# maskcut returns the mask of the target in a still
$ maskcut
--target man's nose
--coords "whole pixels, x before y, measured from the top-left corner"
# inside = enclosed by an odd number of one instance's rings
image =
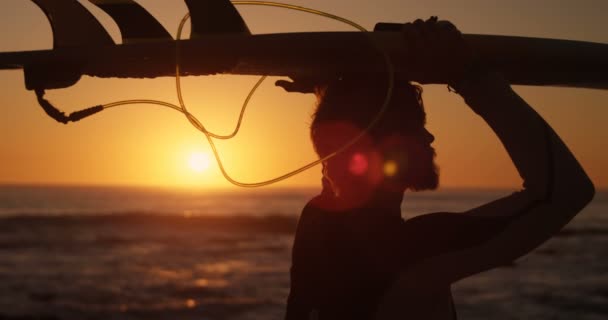
[[[433,134],[426,129],[424,129],[424,134],[425,138],[428,142],[428,144],[430,144],[434,142],[435,138]]]

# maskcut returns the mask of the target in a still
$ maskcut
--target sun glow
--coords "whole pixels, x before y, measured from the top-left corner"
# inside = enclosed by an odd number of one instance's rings
[[[191,154],[190,155],[188,161],[189,166],[193,171],[198,172],[198,173],[203,172],[209,168],[210,164],[210,158],[209,154],[201,152],[196,152]]]

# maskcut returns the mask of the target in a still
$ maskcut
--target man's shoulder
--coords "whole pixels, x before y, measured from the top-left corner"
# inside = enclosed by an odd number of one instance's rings
[[[308,201],[304,207],[301,215],[321,215],[330,211],[335,210],[334,199],[330,196],[323,194],[319,194]]]
[[[437,221],[449,220],[454,219],[459,219],[461,216],[461,214],[452,212],[432,212],[430,213],[426,213],[414,216],[415,217],[407,218],[403,219],[407,225],[418,226],[429,224],[431,224]]]
[[[329,200],[323,195],[318,195],[309,200],[304,207],[300,215],[298,224],[300,229],[305,226],[317,223],[327,215],[325,209]]]

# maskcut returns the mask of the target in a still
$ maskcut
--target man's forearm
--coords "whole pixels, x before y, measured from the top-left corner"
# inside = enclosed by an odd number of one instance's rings
[[[474,86],[469,86],[460,92],[468,105],[487,122],[502,142],[521,176],[524,183],[524,190],[516,194],[470,211],[471,214],[482,215],[489,213],[506,216],[525,216],[503,232],[501,238],[511,242],[504,254],[505,260],[514,259],[530,251],[560,230],[591,200],[594,194],[594,186],[578,162],[559,137],[547,123],[520,97],[515,93],[501,76],[496,74],[487,74]]]
[[[540,198],[552,198],[567,191],[569,200],[577,200],[578,196],[583,197],[594,191],[591,182],[578,162],[550,126],[518,95],[511,88],[501,75],[495,74],[487,74],[474,83],[462,89],[461,93],[468,105],[488,123],[504,145],[524,182],[525,190]]]

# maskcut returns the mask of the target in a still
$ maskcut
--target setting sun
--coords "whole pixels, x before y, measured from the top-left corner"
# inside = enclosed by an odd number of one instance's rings
[[[202,172],[208,169],[210,164],[210,158],[208,154],[207,153],[199,152],[195,152],[190,155],[188,161],[189,166],[193,171],[198,172]]]

